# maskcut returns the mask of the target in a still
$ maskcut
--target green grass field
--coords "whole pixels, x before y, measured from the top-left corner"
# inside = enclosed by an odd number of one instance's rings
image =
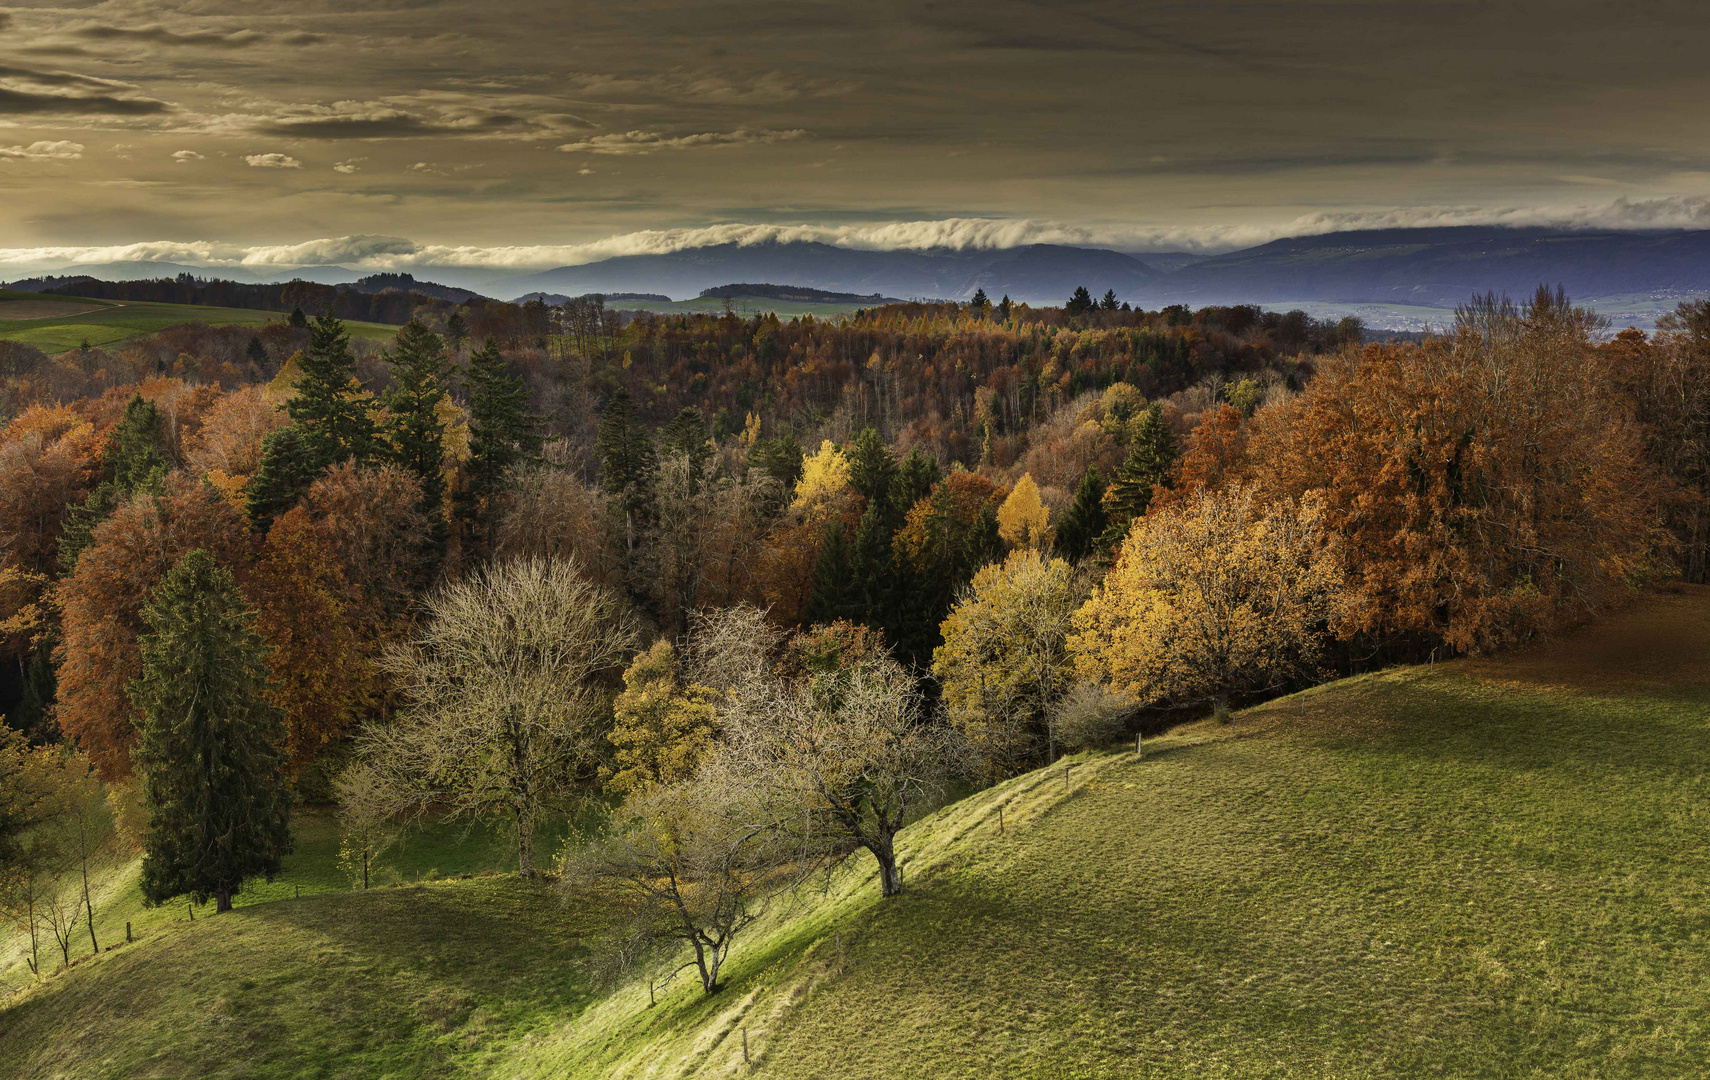
[[[88,300],[84,298],[0,291],[0,338],[28,343],[52,354],[79,347],[85,341],[94,346],[108,346],[184,323],[197,322],[213,325],[263,325],[284,320],[284,313],[211,306]],[[18,319],[4,318],[5,301],[63,302],[68,306],[98,306],[96,310],[40,318]],[[385,341],[394,335],[397,328],[380,324],[351,321],[345,324],[353,336]]]
[[[603,916],[509,875],[346,892],[328,866],[327,841],[306,842],[274,892],[315,881],[303,899],[260,902],[196,923],[162,910],[143,936],[17,994],[0,1013],[0,1074],[23,1077],[663,1077],[741,1074],[744,1032],[753,1073],[786,1077],[1686,1077],[1710,1073],[1710,591],[1660,595],[1595,628],[1515,657],[1394,670],[1329,685],[1239,714],[1232,725],[1190,724],[1131,752],[1088,755],[966,798],[904,831],[906,893],[882,902],[865,856],[793,911],[777,911],[736,949],[728,989],[710,1000],[680,979],[649,1009],[645,984],[599,987],[588,955]],[[493,854],[455,863],[453,837],[438,833],[420,856],[450,874]]]

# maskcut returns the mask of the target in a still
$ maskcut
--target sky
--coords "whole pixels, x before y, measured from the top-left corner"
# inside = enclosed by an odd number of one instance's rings
[[[24,4],[0,0],[0,265],[39,267],[134,258],[257,268],[337,262],[380,269],[453,265],[535,268],[731,240],[808,238],[860,247],[987,246],[1052,241],[1143,250],[1225,250],[1285,235],[1369,226],[1487,223],[1710,228],[1710,65],[1704,62],[1710,7],[1697,0],[1447,0],[936,2],[749,0],[739,3],[289,0]]]

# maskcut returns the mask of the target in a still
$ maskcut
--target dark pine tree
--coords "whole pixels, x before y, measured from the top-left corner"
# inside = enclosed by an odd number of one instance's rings
[[[756,470],[769,476],[780,484],[786,495],[793,489],[803,473],[804,451],[792,432],[776,438],[759,440],[749,455],[747,465],[750,470]]]
[[[893,484],[892,499],[900,515],[906,516],[909,510],[922,498],[926,497],[942,477],[942,471],[936,459],[926,456],[916,446],[898,466],[897,477]]]
[[[997,305],[997,311],[1001,319],[1006,322],[1009,320],[1013,306],[1011,299],[1005,294]]]
[[[466,484],[456,500],[459,518],[464,524],[466,540],[490,547],[494,512],[515,465],[540,457],[543,440],[540,418],[528,412],[528,391],[521,377],[510,369],[491,340],[470,356],[466,377],[469,413],[469,460],[466,467]]]
[[[867,500],[869,504],[879,501],[888,501],[892,482],[898,470],[895,459],[874,428],[867,427],[858,435],[849,453],[850,481],[853,490]]]
[[[646,521],[656,461],[652,442],[642,423],[638,411],[626,392],[620,390],[607,404],[601,414],[596,437],[596,449],[600,462],[600,480],[603,491],[621,500],[626,515],[626,547],[633,554],[641,530]]]
[[[231,572],[218,566],[205,550],[187,552],[154,590],[143,613],[150,632],[139,637],[143,673],[131,686],[131,698],[144,717],[136,754],[149,821],[144,843],[142,893],[151,906],[187,893],[199,903],[214,897],[217,911],[225,913],[246,880],[260,875],[270,881],[291,849],[288,821],[290,798],[283,772],[284,727],[280,710],[267,699],[266,650]]]
[[[446,337],[451,343],[453,349],[459,349],[468,336],[467,324],[460,312],[454,311],[448,318],[446,324]]]
[[[307,328],[309,324],[306,316],[301,307],[299,306],[294,308],[290,314],[288,321],[289,326],[296,328]]]
[[[1117,298],[1113,290],[1108,290],[1098,305],[1102,311],[1117,311],[1119,306]]]
[[[319,476],[321,472],[313,460],[300,428],[289,426],[271,432],[263,439],[261,461],[256,473],[247,486],[247,508],[253,527],[264,533],[275,517],[291,509]]]
[[[61,534],[59,556],[61,566],[68,575],[74,569],[81,553],[88,547],[94,527],[104,520],[123,502],[135,493],[158,490],[168,469],[164,433],[164,419],[156,406],[137,394],[128,402],[122,418],[109,434],[102,455],[103,479],[81,505],[70,508]]]
[[[989,298],[982,287],[979,287],[969,302],[969,310],[979,316],[983,317],[991,306]]]
[[[269,360],[269,355],[264,345],[257,336],[252,336],[249,341],[246,350],[247,359],[259,366],[265,366]]]
[[[1065,305],[1065,314],[1071,317],[1083,315],[1092,310],[1095,305],[1093,299],[1084,285],[1077,287]]]
[[[809,622],[826,623],[842,619],[862,621],[865,614],[854,571],[852,550],[841,522],[833,521],[827,525],[823,534],[815,565],[814,581],[808,605]]]
[[[1120,544],[1134,521],[1145,514],[1157,485],[1169,485],[1173,466],[1178,455],[1177,439],[1163,419],[1160,405],[1154,401],[1135,421],[1130,453],[1119,468],[1102,501],[1109,521],[1100,542],[1101,549],[1110,550]]]
[[[661,457],[685,457],[689,460],[691,485],[697,490],[704,477],[705,466],[714,452],[709,440],[709,430],[704,416],[697,408],[685,407],[659,431],[659,449]]]
[[[413,319],[398,331],[392,359],[392,384],[385,397],[386,412],[382,427],[389,445],[391,461],[417,478],[421,492],[419,507],[430,524],[430,544],[435,555],[443,552],[446,539],[444,503],[444,430],[439,411],[448,394],[445,385],[448,370],[443,344],[423,323]]]
[[[349,349],[349,336],[340,320],[328,314],[318,317],[310,328],[310,344],[301,357],[301,375],[285,408],[293,423],[301,429],[301,438],[317,473],[349,459],[364,464],[373,458],[378,447],[377,429],[369,398],[355,378],[353,371],[355,359]]]
[[[1108,526],[1108,519],[1102,502],[1106,487],[1097,465],[1089,465],[1077,487],[1071,502],[1056,529],[1055,544],[1057,552],[1071,562],[1077,562],[1094,553]]]

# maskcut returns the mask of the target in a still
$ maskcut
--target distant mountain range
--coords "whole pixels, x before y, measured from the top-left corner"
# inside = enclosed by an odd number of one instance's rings
[[[1005,294],[1060,302],[1078,285],[1096,281],[1122,295],[1133,295],[1159,281],[1164,275],[1134,257],[1114,251],[1046,245],[990,250],[871,251],[816,243],[725,244],[656,255],[623,256],[580,266],[557,268],[506,281],[501,291],[513,294],[535,291],[573,295],[595,292],[656,292],[687,298],[731,282],[786,282],[798,287],[863,296],[878,294],[906,298],[964,299],[983,287],[993,298]]]
[[[1375,230],[1286,239],[1188,264],[1164,279],[1161,293],[1194,303],[1304,301],[1372,302],[1443,307],[1457,304],[1480,292],[1528,296],[1539,284],[1560,285],[1577,299],[1645,294],[1689,295],[1710,292],[1710,231],[1594,232],[1468,227],[1464,228]]]
[[[281,282],[297,279],[369,290],[394,286],[455,300],[477,293],[501,299],[590,294],[686,298],[746,289],[784,290],[800,300],[836,294],[840,301],[880,297],[965,299],[981,288],[994,300],[1004,295],[1033,304],[1061,304],[1077,286],[1144,306],[1249,302],[1275,305],[1402,305],[1444,309],[1486,290],[1524,297],[1540,284],[1561,285],[1576,299],[1639,298],[1660,310],[1675,298],[1710,293],[1710,231],[1603,232],[1469,227],[1461,228],[1373,230],[1291,238],[1208,258],[1172,252],[1139,254],[1045,244],[994,250],[859,250],[818,243],[725,244],[662,254],[626,256],[516,276],[481,268],[415,268],[432,282],[400,274],[372,275],[339,266],[316,266],[266,274],[164,263],[120,263],[68,267],[71,273],[112,280],[171,277],[181,273],[247,282]],[[731,282],[784,282],[788,285],[735,285]]]

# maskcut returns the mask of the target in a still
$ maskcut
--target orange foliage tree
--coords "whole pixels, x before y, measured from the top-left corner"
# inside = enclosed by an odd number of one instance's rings
[[[1284,405],[1259,410],[1254,419],[1249,460],[1272,497],[1322,492],[1326,528],[1346,541],[1351,599],[1336,627],[1343,636],[1413,650],[1442,643],[1468,653],[1514,644],[1618,598],[1657,567],[1660,541],[1656,476],[1644,461],[1641,432],[1591,344],[1596,319],[1543,291],[1523,309],[1488,298],[1462,311],[1457,336],[1416,346],[1374,345],[1346,359],[1326,362],[1303,395]]]
[[[349,614],[346,583],[321,534],[302,507],[294,508],[276,519],[265,538],[247,594],[258,610],[257,630],[272,648],[267,662],[273,679],[269,697],[285,714],[287,767],[293,773],[351,728],[372,695],[371,669]]]
[[[253,546],[245,517],[214,489],[175,475],[168,480],[168,491],[160,497],[136,496],[94,528],[91,544],[78,560],[76,571],[57,586],[63,612],[61,640],[54,654],[58,665],[58,718],[61,729],[89,755],[104,780],[123,778],[131,773],[130,751],[136,740],[138,715],[130,703],[128,687],[142,672],[136,635],[145,629],[140,612],[151,591],[186,551],[206,549],[221,566],[246,571]]]

